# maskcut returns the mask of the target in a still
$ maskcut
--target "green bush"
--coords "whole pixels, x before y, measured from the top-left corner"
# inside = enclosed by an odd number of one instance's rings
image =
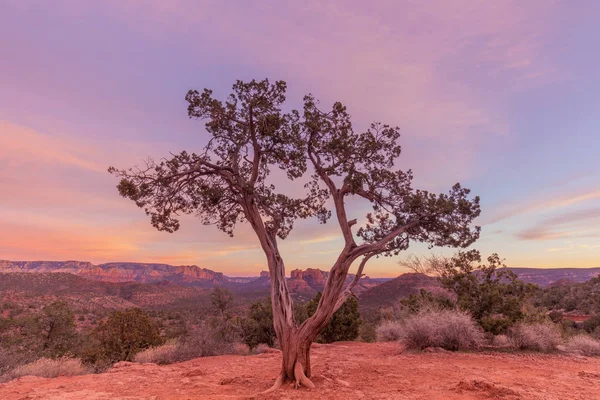
[[[363,322],[360,327],[359,330],[359,336],[362,341],[369,343],[375,342],[377,339],[376,325],[372,323],[365,323]]]
[[[583,322],[583,329],[587,332],[591,334],[595,331],[597,327],[600,327],[600,314],[594,316]]]
[[[65,302],[55,302],[43,308],[41,317],[38,320],[42,342],[42,350],[44,354],[53,357],[61,357],[65,355],[75,353],[79,338],[76,329],[74,313]]]
[[[247,344],[252,349],[259,344],[264,343],[270,346],[274,345],[276,338],[275,331],[273,325],[273,317],[270,297],[256,302],[251,305],[246,318],[239,320],[240,329],[243,342]]]
[[[561,322],[563,318],[563,313],[559,311],[555,310],[548,312],[548,317],[553,321],[551,322],[557,323]]]
[[[346,341],[355,340],[358,336],[361,323],[360,314],[358,308],[358,301],[353,297],[349,297],[344,303],[334,314],[326,326],[317,338],[317,342],[330,343],[338,341]],[[309,318],[315,313],[322,294],[319,292],[312,300],[307,303],[306,307]]]
[[[481,264],[481,257],[477,250],[461,252],[447,261],[440,272],[439,280],[443,287],[457,295],[457,305],[462,309],[468,311],[483,329],[494,334],[504,333],[508,328],[525,317],[523,310],[527,301],[533,294],[537,288],[535,285],[527,284],[520,280],[515,273],[507,269],[497,254],[493,254],[488,258],[488,265]]]
[[[132,361],[136,353],[147,348],[160,345],[163,341],[156,326],[150,318],[147,313],[139,309],[131,309],[123,311],[113,311],[105,322],[102,322],[94,331],[91,338],[94,343],[88,349],[88,359],[93,362],[102,360],[112,363],[120,361]]]

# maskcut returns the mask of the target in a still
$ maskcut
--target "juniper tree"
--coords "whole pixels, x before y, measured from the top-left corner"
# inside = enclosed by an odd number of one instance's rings
[[[192,214],[232,236],[237,223],[246,223],[251,226],[265,255],[271,278],[271,300],[275,331],[282,350],[282,370],[271,390],[275,390],[288,380],[311,387],[310,346],[336,310],[350,297],[368,261],[375,257],[395,255],[408,248],[410,242],[423,242],[433,246],[466,247],[479,237],[479,228],[470,225],[480,212],[478,197],[469,198],[469,190],[456,184],[445,195],[412,188],[412,172],[395,169],[395,162],[401,153],[399,128],[375,122],[363,132],[355,132],[348,112],[342,103],[336,101],[330,110],[323,111],[312,95],[304,96],[302,110],[283,111],[286,82],[253,81],[247,82],[237,81],[230,96],[223,101],[216,98],[211,90],[190,90],[186,96],[189,117],[204,120],[209,139],[203,150],[196,153],[182,152],[156,162],[148,159],[143,166],[120,171],[112,167],[108,170],[121,178],[118,188],[121,195],[131,199],[149,215],[152,225],[160,231],[175,232],[179,227],[179,215]],[[316,312],[299,326],[295,323],[292,301],[285,278],[284,260],[279,248],[279,241],[288,238],[296,220],[313,217],[324,223],[333,215],[340,230],[344,244],[332,266]],[[274,168],[282,170],[290,181],[304,183],[304,196],[294,197],[285,193],[270,174]],[[348,198],[360,198],[370,203],[372,210],[365,216],[350,215],[346,205]],[[345,287],[348,271],[355,261],[359,263],[355,279]],[[365,217],[360,227],[354,217]]]

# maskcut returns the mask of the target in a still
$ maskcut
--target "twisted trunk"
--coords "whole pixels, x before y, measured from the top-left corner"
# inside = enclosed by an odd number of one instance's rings
[[[287,287],[285,279],[283,262],[279,260],[274,266],[271,277],[273,318],[275,331],[282,351],[282,366],[280,375],[272,387],[267,392],[275,391],[287,381],[293,381],[295,387],[302,385],[313,389],[314,385],[310,380],[311,372],[310,348],[312,343],[327,324],[338,307],[337,302],[341,295],[348,270],[347,259],[343,258],[338,260],[332,269],[316,312],[299,327],[294,323],[292,302]],[[291,316],[291,320],[287,317]]]

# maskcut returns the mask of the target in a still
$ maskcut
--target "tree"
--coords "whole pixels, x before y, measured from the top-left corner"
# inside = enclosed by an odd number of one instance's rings
[[[358,301],[353,297],[349,297],[337,311],[333,315],[324,329],[323,329],[318,337],[319,340],[325,343],[332,343],[336,341],[345,341],[357,339],[359,332],[359,328],[361,325],[361,320],[358,308]],[[316,312],[322,293],[318,292],[314,299],[308,302],[306,306],[308,316],[312,316]]]
[[[224,102],[215,98],[211,90],[190,90],[186,96],[189,117],[203,119],[210,139],[201,153],[180,152],[158,162],[149,159],[144,166],[121,171],[113,167],[108,170],[121,178],[117,188],[121,195],[132,200],[149,215],[152,225],[159,230],[173,232],[179,228],[179,214],[192,214],[232,236],[236,223],[245,222],[250,224],[266,257],[271,279],[271,298],[274,326],[282,351],[282,371],[271,390],[275,390],[288,380],[311,387],[310,346],[334,313],[350,296],[367,262],[374,257],[395,255],[408,248],[410,241],[424,242],[432,246],[466,247],[479,237],[479,227],[471,227],[472,220],[480,214],[479,197],[469,199],[470,191],[457,184],[446,194],[436,194],[412,188],[412,172],[395,169],[394,165],[401,152],[399,128],[376,123],[362,133],[354,132],[350,116],[343,104],[336,101],[328,112],[321,111],[313,95],[304,96],[303,111],[282,112],[285,100],[286,82],[253,81],[247,82],[237,81],[233,86],[233,92]],[[332,267],[315,314],[298,326],[295,321],[292,301],[285,278],[285,266],[278,242],[289,235],[296,220],[315,217],[323,224],[331,217],[333,211],[345,243]],[[298,197],[285,194],[269,175],[274,167],[282,170],[290,181],[305,180],[305,194]],[[372,211],[365,216],[366,222],[353,233],[357,220],[350,217],[345,205],[349,198],[358,198],[371,203]],[[355,279],[345,288],[345,282],[349,269],[356,260],[360,260]],[[333,210],[326,209],[325,204],[333,204]]]
[[[481,257],[479,251],[475,250],[460,252],[445,262],[445,267],[438,277],[443,287],[455,293],[459,307],[470,312],[485,330],[495,334],[502,333],[517,321],[524,317],[523,309],[526,299],[535,292],[537,286],[520,281],[514,272],[506,268],[499,256],[495,253],[488,257],[488,265],[481,264]]]
[[[101,324],[93,333],[94,339],[98,340],[100,347],[100,354],[95,357],[113,362],[122,361],[132,361],[135,354],[140,351],[150,347],[160,345],[163,341],[159,334],[158,328],[152,321],[146,312],[140,309],[135,308],[122,311],[118,310],[111,313],[106,321]]]
[[[253,348],[259,344],[264,343],[273,347],[276,336],[273,324],[273,313],[270,298],[265,299],[254,302],[249,308],[247,317],[241,321],[242,335],[246,344],[251,348]]]
[[[74,314],[66,302],[60,301],[56,301],[44,307],[40,316],[39,322],[42,339],[42,350],[46,353],[52,356],[62,356],[70,352],[73,353],[78,341],[78,336],[76,328]]]
[[[218,310],[221,316],[225,316],[226,311],[229,309],[233,300],[233,294],[229,289],[220,287],[221,286],[216,286],[211,293],[211,301],[216,310]]]

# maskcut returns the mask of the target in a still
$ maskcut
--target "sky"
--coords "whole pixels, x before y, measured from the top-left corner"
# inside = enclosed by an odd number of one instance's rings
[[[304,95],[312,92],[324,106],[340,100],[347,105],[357,131],[377,120],[401,128],[403,152],[398,166],[414,170],[414,187],[445,193],[457,181],[481,197],[481,238],[472,246],[487,255],[497,251],[510,267],[600,267],[600,55],[598,47],[600,1],[487,1],[465,0],[416,1],[167,1],[116,0],[94,1],[62,0],[0,0],[0,260],[58,260],[155,262],[205,267],[234,276],[253,276],[267,267],[256,238],[247,226],[239,226],[234,239],[191,217],[182,219],[182,228],[174,234],[155,231],[144,212],[116,193],[116,178],[107,173],[107,167],[129,168],[149,157],[159,158],[181,150],[200,151],[208,140],[202,121],[188,119],[184,97],[189,89],[213,88],[215,95],[224,99],[236,79],[282,79],[288,83],[288,106],[298,108]],[[302,221],[281,247],[287,268],[329,268],[343,245],[336,223],[320,225],[314,221]],[[403,271],[395,257],[373,260],[365,272],[371,276],[396,276]],[[423,255],[430,251],[416,244],[405,253]],[[349,218],[364,216],[364,208],[349,209]],[[433,249],[434,254],[451,254],[453,250]]]

